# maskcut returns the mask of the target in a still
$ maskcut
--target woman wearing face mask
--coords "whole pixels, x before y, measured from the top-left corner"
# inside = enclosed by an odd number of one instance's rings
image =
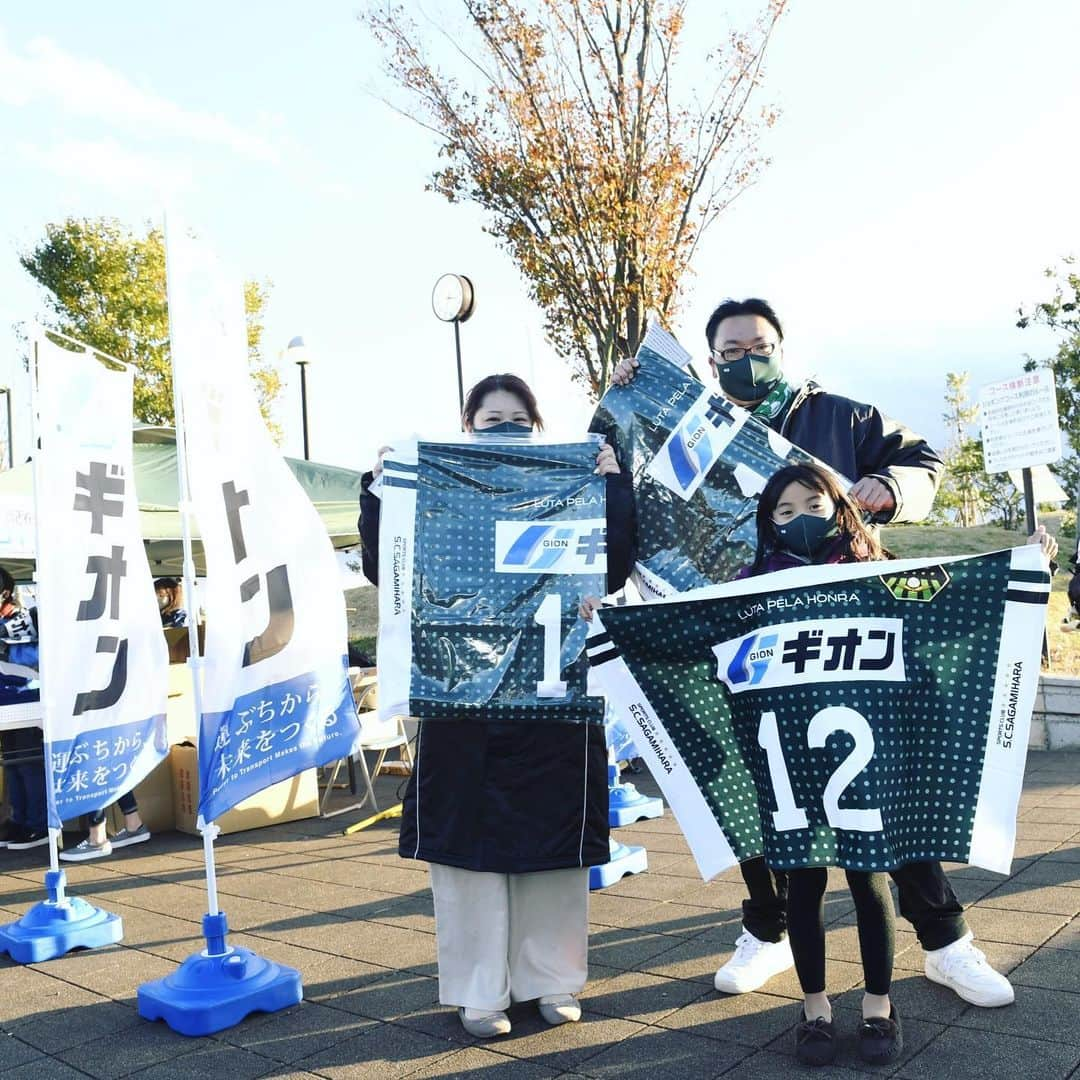
[[[464,1027],[476,1037],[491,1037],[511,1031],[506,1011],[511,1001],[537,1000],[542,1017],[552,1025],[580,1019],[577,995],[586,983],[588,867],[608,859],[606,752],[602,724],[508,724],[420,719],[415,769],[404,796],[399,855],[429,862],[435,913],[441,1003],[457,1007]],[[490,375],[471,389],[462,420],[466,431],[525,435],[544,426],[535,398],[525,382],[513,375]],[[632,565],[633,499],[628,474],[620,473],[613,451],[604,445],[596,457],[596,472],[607,477],[607,548],[609,592],[621,587]],[[377,585],[379,501],[368,489],[381,468],[381,460],[362,482],[360,531],[365,575]]]

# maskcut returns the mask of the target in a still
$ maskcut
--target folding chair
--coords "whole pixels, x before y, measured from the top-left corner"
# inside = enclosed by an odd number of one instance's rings
[[[358,806],[364,806],[369,796],[375,813],[379,811],[372,784],[372,776],[378,777],[389,750],[399,749],[401,762],[412,772],[413,758],[404,724],[404,717],[396,715],[386,720],[375,720],[375,713],[371,712],[362,718],[362,741],[356,757],[361,765],[368,794]],[[365,756],[365,750],[377,754],[373,770],[369,773]]]
[[[411,770],[414,765],[403,716],[395,716],[386,720],[377,719],[375,709],[377,702],[377,683],[372,669],[349,668],[349,675],[361,724],[361,743],[355,754],[348,758],[339,759],[334,766],[322,798],[320,812],[323,817],[331,817],[366,806],[369,800],[376,813],[378,806],[372,783],[372,775],[377,776],[389,751],[396,748],[400,749],[400,760]],[[328,812],[326,807],[338,777],[342,764],[346,764],[349,772],[349,787],[353,794],[359,793],[355,766],[359,765],[366,791],[361,801]],[[369,771],[365,754],[366,750],[378,754],[373,772]]]

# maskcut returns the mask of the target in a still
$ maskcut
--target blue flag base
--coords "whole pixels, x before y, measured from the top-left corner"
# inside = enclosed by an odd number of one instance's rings
[[[0,953],[7,952],[13,961],[22,964],[36,963],[61,956],[75,949],[91,949],[118,943],[123,937],[122,919],[91,904],[82,898],[64,896],[66,878],[64,870],[46,872],[46,888],[50,899],[37,903],[19,920],[0,927]]]
[[[632,783],[620,782],[617,765],[609,765],[609,826],[613,828],[621,827],[639,820],[662,817],[664,810],[663,799],[642,795]]]
[[[610,838],[610,858],[608,863],[591,867],[589,871],[589,889],[594,890],[608,887],[627,875],[646,871],[648,867],[646,848],[639,846],[630,846],[619,843],[614,838]]]
[[[170,1028],[185,1036],[206,1036],[234,1026],[252,1012],[274,1012],[300,1003],[304,994],[299,971],[264,958],[246,948],[225,946],[227,927],[224,913],[204,916],[203,923],[208,949],[188,957],[177,970],[162,978],[140,985],[137,997],[139,1015],[148,1020],[164,1020]]]

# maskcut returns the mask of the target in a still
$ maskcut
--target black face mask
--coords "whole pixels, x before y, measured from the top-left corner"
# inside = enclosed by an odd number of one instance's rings
[[[827,542],[837,536],[836,510],[827,518],[806,514],[799,515],[783,525],[774,525],[778,538],[778,546],[797,556],[811,560],[820,552]]]
[[[775,351],[770,357],[748,354],[733,363],[717,362],[716,369],[718,382],[726,394],[738,401],[755,402],[763,400],[781,380],[781,355]]]
[[[523,424],[510,421],[505,421],[495,425],[474,431],[474,434],[485,435],[511,435],[520,436],[532,434],[532,426],[528,424]]]

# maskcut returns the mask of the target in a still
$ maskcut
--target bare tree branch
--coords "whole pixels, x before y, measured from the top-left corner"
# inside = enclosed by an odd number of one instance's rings
[[[650,309],[670,317],[679,301],[680,285],[705,232],[766,164],[757,153],[757,136],[773,117],[751,112],[769,39],[787,0],[766,0],[762,16],[751,30],[731,36],[710,59],[712,78],[699,88],[697,107],[688,107],[677,93],[678,49],[684,25],[685,0],[518,0],[460,0],[473,39],[467,40],[436,24],[443,46],[478,87],[472,91],[435,65],[420,33],[401,8],[372,0],[362,18],[384,48],[386,73],[407,103],[390,105],[441,139],[440,162],[430,186],[451,201],[475,201],[487,214],[486,230],[506,249],[529,283],[530,294],[544,313],[545,333],[594,394],[604,389],[612,360],[637,349]]]

